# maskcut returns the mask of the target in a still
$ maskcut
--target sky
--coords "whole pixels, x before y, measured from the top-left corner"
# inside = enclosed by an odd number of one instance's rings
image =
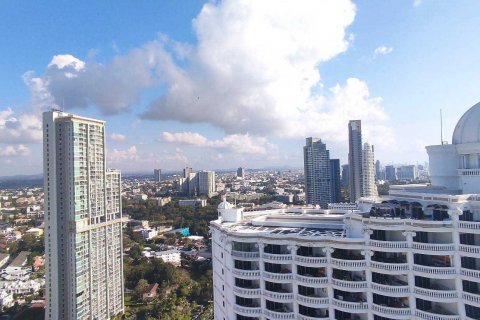
[[[410,1],[285,0],[165,1],[44,1],[0,1],[0,175],[37,174],[42,172],[42,148],[41,113],[55,106],[71,113],[106,120],[108,166],[128,172],[149,172],[158,167],[168,172],[189,166],[195,169],[265,168],[282,166],[303,167],[303,147],[306,137],[317,137],[326,143],[332,157],[346,163],[348,148],[348,119],[362,119],[363,141],[375,145],[375,157],[384,164],[421,163],[428,160],[424,145],[440,144],[440,109],[443,114],[443,139],[450,141],[456,122],[467,109],[480,101],[480,51],[478,14],[480,2],[475,0],[449,1],[418,0]]]

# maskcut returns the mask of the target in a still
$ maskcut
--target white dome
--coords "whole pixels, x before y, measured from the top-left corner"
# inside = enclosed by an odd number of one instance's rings
[[[480,103],[477,103],[464,113],[465,114],[461,117],[456,126],[452,138],[452,144],[456,144],[473,143],[480,142]]]
[[[230,209],[234,208],[234,206],[225,200],[219,204],[217,208],[217,209],[221,210],[226,209]]]

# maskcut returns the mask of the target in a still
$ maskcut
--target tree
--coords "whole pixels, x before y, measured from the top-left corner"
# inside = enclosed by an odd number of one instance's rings
[[[135,293],[137,297],[138,300],[141,300],[143,296],[143,294],[148,287],[148,283],[147,280],[144,279],[140,279],[137,284],[135,288]]]

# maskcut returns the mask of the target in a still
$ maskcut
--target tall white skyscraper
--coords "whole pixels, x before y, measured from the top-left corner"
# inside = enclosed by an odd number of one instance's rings
[[[105,133],[104,122],[57,111],[43,113],[44,192],[45,197],[46,305],[46,320],[92,319],[103,320],[124,312],[124,295],[122,245],[121,177],[119,171],[105,169]]]
[[[363,176],[362,145],[361,120],[350,120],[348,127],[349,131],[349,153],[348,157],[349,167],[349,196],[350,202],[354,202],[362,196],[363,192]]]
[[[377,197],[378,193],[375,181],[375,175],[376,170],[375,168],[374,151],[374,147],[366,142],[363,149],[363,155],[362,159],[363,163],[363,174],[362,178],[363,180],[362,197]]]
[[[154,169],[154,181],[157,182],[161,182],[161,169]]]

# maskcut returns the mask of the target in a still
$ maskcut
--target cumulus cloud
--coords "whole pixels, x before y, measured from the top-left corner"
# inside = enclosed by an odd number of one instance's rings
[[[374,54],[377,55],[385,55],[391,53],[393,51],[393,47],[388,47],[383,45],[378,47],[374,50]]]
[[[126,139],[126,135],[125,135],[118,133],[112,133],[110,136],[111,140],[119,142],[127,140]]]
[[[209,140],[201,134],[192,132],[179,132],[175,133],[167,132],[163,132],[158,140],[158,141],[163,142],[179,144],[183,144],[206,148],[213,148],[239,154],[263,154],[270,152],[277,147],[267,142],[267,139],[262,137],[253,137],[247,134],[246,135],[238,134],[227,135],[221,139],[215,140]]]
[[[42,140],[42,127],[41,120],[36,116],[32,114],[22,114],[17,116],[11,108],[0,110],[0,143],[24,143],[38,141]]]
[[[210,141],[191,132],[188,139],[214,147],[236,149],[246,153],[250,152],[245,144],[230,148],[235,141],[254,140],[248,142],[262,152],[267,144],[258,137],[301,137],[315,135],[328,139],[347,141],[347,121],[354,118],[363,120],[369,131],[392,136],[385,124],[387,118],[380,98],[372,97],[365,82],[359,79],[351,78],[330,88],[325,88],[320,75],[321,64],[346,51],[354,36],[346,30],[354,20],[356,8],[350,0],[320,0],[284,1],[280,7],[275,0],[256,1],[252,0],[243,1],[225,0],[206,3],[192,23],[197,40],[195,45],[176,42],[163,35],[152,41],[123,55],[117,55],[111,63],[104,65],[91,60],[86,62],[67,54],[55,56],[42,76],[27,72],[24,77],[34,96],[33,100],[58,104],[65,102],[66,108],[83,108],[94,104],[105,114],[126,112],[138,103],[142,92],[147,89],[158,88],[158,97],[149,103],[147,110],[141,117],[146,120],[174,120],[189,123],[209,123],[225,131],[228,136],[218,141]],[[394,48],[382,46],[377,49],[379,54],[390,53]]]
[[[139,157],[137,153],[137,148],[136,146],[132,146],[127,149],[114,149],[110,151],[107,151],[107,159],[111,162],[115,163],[125,161],[134,161],[138,160]]]
[[[27,156],[31,154],[31,152],[29,148],[22,144],[16,146],[12,145],[8,145],[4,147],[0,147],[0,155],[3,156]]]

